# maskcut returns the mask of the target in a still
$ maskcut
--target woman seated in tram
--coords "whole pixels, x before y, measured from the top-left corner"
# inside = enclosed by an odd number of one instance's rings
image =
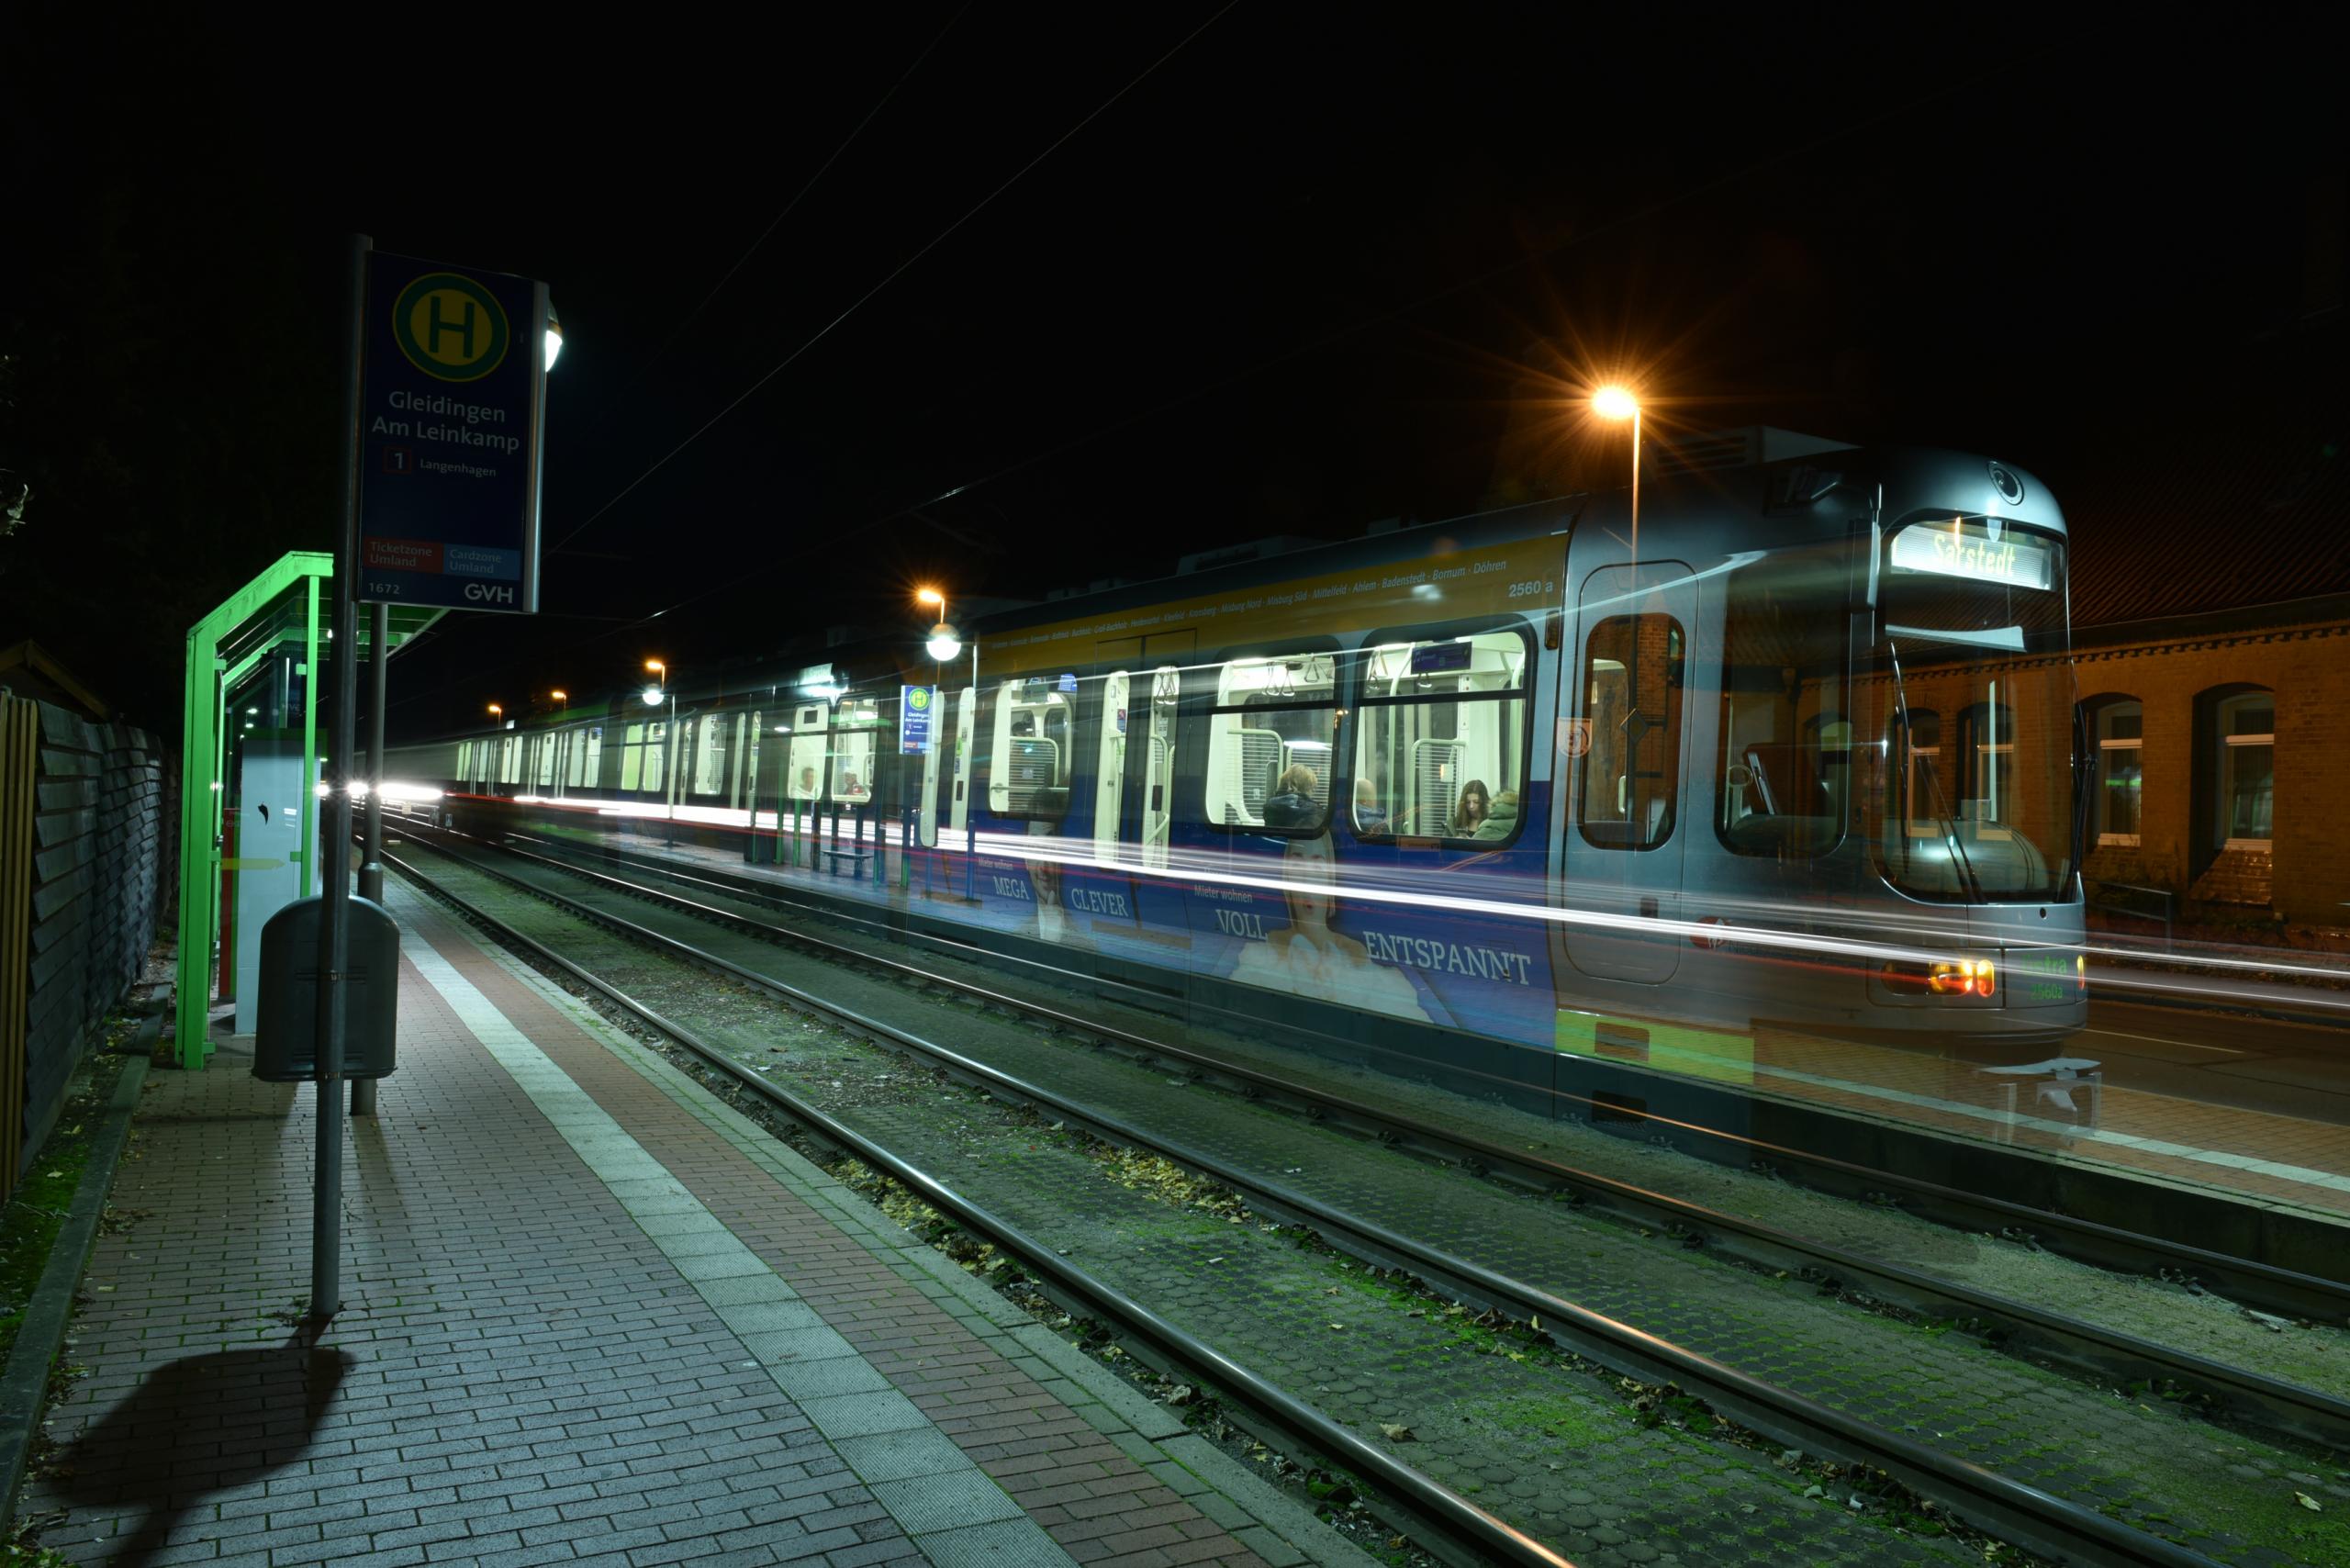
[[[1474,837],[1491,813],[1491,798],[1484,781],[1472,778],[1464,785],[1452,818],[1447,825],[1447,834],[1457,837]]]

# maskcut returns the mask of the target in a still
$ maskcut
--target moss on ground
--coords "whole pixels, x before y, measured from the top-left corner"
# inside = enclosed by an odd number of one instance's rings
[[[28,1164],[26,1177],[0,1211],[0,1366],[11,1353],[33,1294],[46,1269],[91,1154],[98,1122],[125,1061],[112,1047],[93,1052],[62,1107],[55,1128]],[[135,1019],[109,1025],[107,1047],[117,1047],[135,1030]]]

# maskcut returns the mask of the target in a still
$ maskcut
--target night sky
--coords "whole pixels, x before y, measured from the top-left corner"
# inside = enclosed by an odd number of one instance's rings
[[[1903,29],[1783,6],[1744,19],[1690,8],[1606,31],[1583,9],[1359,11],[1247,4],[1114,8],[856,7],[826,21],[640,9],[615,22],[381,12],[346,36],[183,13],[15,7],[0,51],[7,163],[0,461],[34,485],[24,530],[0,543],[0,644],[32,635],[138,721],[172,732],[186,624],[283,550],[331,545],[341,246],[355,229],[386,249],[548,279],[567,333],[551,393],[541,617],[458,616],[394,666],[394,735],[433,733],[554,686],[607,690],[656,654],[692,672],[845,622],[916,627],[910,584],[1007,598],[1168,569],[1181,554],[1277,532],[1345,538],[1379,518],[1440,519],[1485,502],[1512,406],[1629,374],[1682,429],[1766,422],[1831,436],[1978,448],[2038,471],[2077,514],[2147,447],[2201,442],[2222,465],[2303,392],[2276,358],[2340,317],[2344,134],[2333,25],[2315,8],[2248,17],[2195,35],[2050,34],[2024,14]],[[1571,478],[1616,483],[1596,449]]]

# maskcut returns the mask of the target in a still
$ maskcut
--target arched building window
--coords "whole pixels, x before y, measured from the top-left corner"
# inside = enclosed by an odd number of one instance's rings
[[[2084,702],[2092,749],[2092,841],[2098,846],[2136,846],[2141,843],[2143,786],[2143,705],[2136,698],[2110,695]]]
[[[2274,767],[2274,695],[2266,689],[2251,689],[2221,699],[2214,711],[2214,802],[2213,841],[2222,848],[2267,849],[2272,836]]]

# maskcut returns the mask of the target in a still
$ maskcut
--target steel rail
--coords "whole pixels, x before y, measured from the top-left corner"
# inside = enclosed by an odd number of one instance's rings
[[[691,1030],[486,911],[387,849],[382,858],[413,883],[489,929],[502,944],[578,981],[772,1104],[819,1138],[891,1177],[925,1204],[1012,1255],[1072,1307],[1140,1339],[1160,1360],[1185,1372],[1254,1415],[1305,1450],[1371,1482],[1421,1532],[1432,1532],[1452,1560],[1528,1564],[1532,1568],[1574,1568],[1569,1560],[1427,1475],[1371,1445],[1321,1411],[1160,1316],[935,1177],[806,1100],[749,1070]]]
[[[1606,1109],[1662,1129],[1740,1148],[1755,1162],[1827,1178],[1814,1184],[1830,1193],[1868,1193],[1897,1188],[1919,1206],[1908,1212],[1953,1227],[2029,1235],[2037,1245],[2102,1269],[2165,1277],[2183,1273],[2213,1293],[2273,1313],[2350,1325],[2350,1282],[2319,1276],[1850,1161],[1648,1111],[1610,1104]],[[939,951],[987,965],[1050,969],[1027,958],[914,927],[891,928],[861,913],[855,905],[803,892],[790,899],[773,884],[689,871],[657,857],[602,848],[597,852],[632,869],[815,918],[878,931],[889,940],[918,940]],[[1354,1119],[1404,1130],[1415,1147],[1438,1154],[1453,1146],[1491,1168],[1547,1187],[1570,1170],[1459,1134],[1434,1132],[1373,1107],[1354,1104],[1324,1091],[1287,1083],[1286,1092],[1348,1108]],[[767,928],[729,911],[709,911],[713,918],[740,922],[795,942],[842,951],[873,965],[903,969],[937,985],[969,987],[912,966],[788,928]],[[1260,1089],[1283,1081],[1181,1047],[1158,1042],[1147,1048],[1220,1076],[1257,1080]],[[576,875],[606,876],[570,861],[457,832],[487,848],[546,862]],[[652,900],[676,896],[610,877],[611,886]],[[1148,999],[1151,993],[1113,978],[1098,983]],[[1118,1033],[1114,1026],[1080,1021],[1080,1026],[1105,1036]],[[1562,1096],[1598,1110],[1593,1098],[1561,1091]],[[1042,1006],[1012,998],[1006,1005]]]
[[[850,1027],[856,1034],[911,1050],[1004,1099],[1047,1106],[1113,1141],[1152,1150],[1242,1192],[1372,1260],[1404,1267],[1531,1320],[1561,1346],[1625,1374],[1678,1387],[1775,1440],[1886,1472],[1962,1518],[2027,1549],[2067,1560],[2167,1568],[2212,1568],[2209,1557],[2073,1502],[1866,1421],[1505,1276],[1351,1215],[974,1060],[943,1046],[604,911],[597,911],[481,867],[471,867],[687,963],[727,975]],[[731,1077],[772,1094],[783,1092],[721,1052],[710,1058]],[[605,984],[517,931],[515,936],[608,993]],[[501,929],[512,929],[467,904],[469,913]],[[1380,1453],[1347,1433],[1363,1452]]]
[[[2350,1400],[1962,1283],[1547,1159],[1455,1133],[1438,1133],[1373,1107],[990,988],[937,975],[915,966],[529,851],[460,834],[483,847],[758,936],[776,939],[948,990],[1098,1037],[1155,1061],[1173,1061],[1192,1074],[1221,1080],[1252,1099],[1270,1101],[1446,1163],[1471,1166],[1539,1191],[1567,1191],[1588,1206],[1639,1224],[1677,1231],[1747,1265],[1823,1277],[1830,1288],[1864,1286],[1870,1295],[1906,1309],[1980,1322],[2004,1336],[2009,1353],[2033,1356],[2101,1380],[2165,1380],[2250,1426],[2334,1448],[2350,1447]],[[2327,1282],[2271,1270],[2316,1288]],[[2347,1298],[2335,1291],[2330,1302],[2338,1313]],[[553,897],[517,878],[514,884]],[[2042,1212],[2008,1205],[2036,1218]]]

